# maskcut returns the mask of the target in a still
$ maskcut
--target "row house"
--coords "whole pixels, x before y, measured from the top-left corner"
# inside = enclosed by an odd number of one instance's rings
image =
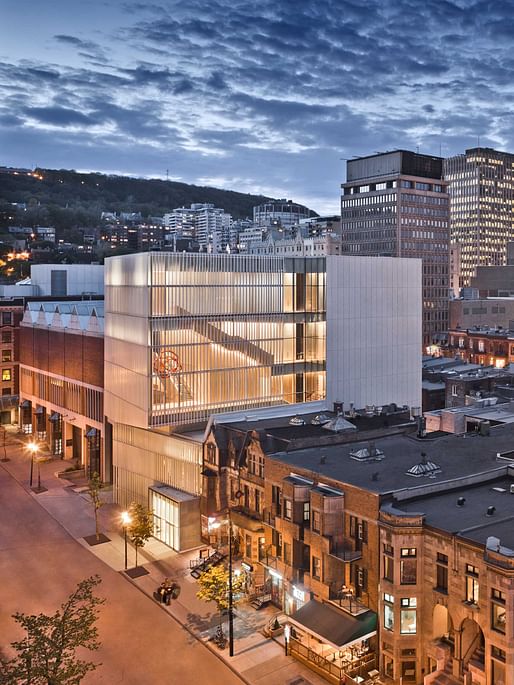
[[[462,360],[472,363],[499,368],[503,368],[514,361],[514,334],[500,327],[495,329],[455,329],[449,331],[448,347],[445,351],[446,356],[459,356]]]
[[[464,439],[458,436],[420,437],[414,422],[394,424],[394,417],[382,415],[382,426],[371,429],[347,414],[322,417],[338,424],[337,434],[314,425],[320,416],[291,417],[288,421],[243,421],[214,425],[209,436],[204,457],[204,477],[211,480],[211,500],[203,499],[206,534],[218,514],[214,508],[230,509],[234,532],[251,596],[271,601],[288,616],[288,652],[333,683],[357,683],[376,676],[397,683],[447,683],[514,684],[514,560],[514,538],[509,527],[514,515],[514,461],[510,458],[514,427],[507,425],[493,427],[487,435]]]

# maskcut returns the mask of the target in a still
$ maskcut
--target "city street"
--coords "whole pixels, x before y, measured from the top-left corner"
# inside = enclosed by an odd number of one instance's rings
[[[106,598],[98,623],[102,647],[97,653],[86,653],[86,657],[103,664],[84,679],[84,683],[99,683],[150,684],[173,683],[186,685],[201,682],[211,685],[233,685],[242,682],[222,661],[127,579],[104,563],[76,540],[36,501],[36,497],[52,498],[53,490],[35,496],[28,489],[29,468],[27,458],[19,446],[10,440],[7,452],[12,461],[0,464],[0,647],[7,656],[11,641],[20,637],[20,631],[11,616],[16,611],[27,613],[51,613],[62,603],[79,581],[96,573],[103,579],[97,593]],[[63,464],[54,462],[44,465],[44,472],[54,471]],[[63,489],[55,489],[55,498],[63,498]],[[74,508],[70,506],[70,519]]]

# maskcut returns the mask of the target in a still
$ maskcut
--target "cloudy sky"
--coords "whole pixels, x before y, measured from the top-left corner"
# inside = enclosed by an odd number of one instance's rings
[[[0,0],[0,165],[94,170],[139,176],[168,177],[182,181],[296,199],[321,212],[338,211],[339,187],[345,176],[345,158],[400,147],[431,154],[453,155],[479,143],[514,151],[514,0],[165,0],[145,3],[116,0]]]

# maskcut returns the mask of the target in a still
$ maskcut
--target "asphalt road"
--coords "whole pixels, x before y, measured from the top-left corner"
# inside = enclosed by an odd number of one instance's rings
[[[37,502],[31,494],[0,465],[0,649],[8,654],[10,641],[21,637],[21,632],[10,615],[17,611],[28,613],[50,613],[59,607],[79,581],[96,573],[103,579],[97,594],[106,598],[98,623],[102,647],[98,652],[86,653],[93,660],[102,664],[96,671],[86,677],[82,682],[135,685],[205,685],[240,685],[242,681],[206,647],[201,644],[159,607],[121,575],[104,564],[72,538]]]

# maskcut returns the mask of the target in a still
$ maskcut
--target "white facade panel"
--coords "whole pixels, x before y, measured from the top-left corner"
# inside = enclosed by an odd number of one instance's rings
[[[327,256],[327,401],[353,402],[356,407],[374,404],[378,406],[393,402],[400,405],[421,406],[421,362],[420,358],[422,327],[421,260],[374,257],[349,257]]]

